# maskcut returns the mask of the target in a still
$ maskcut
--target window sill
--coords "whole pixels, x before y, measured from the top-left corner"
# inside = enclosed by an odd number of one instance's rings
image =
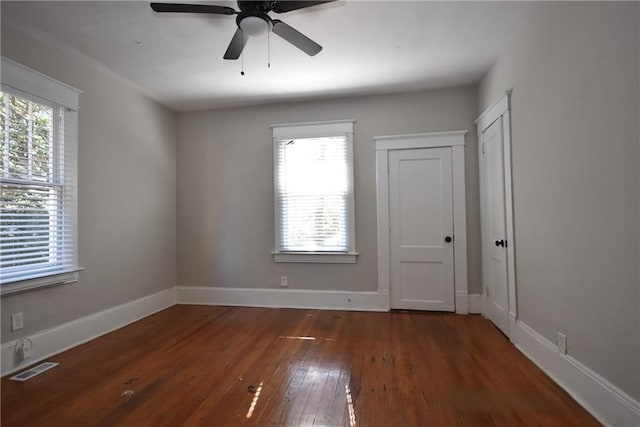
[[[79,271],[84,270],[81,268],[69,272],[42,277],[4,284],[0,286],[0,296],[2,296],[34,290],[40,288],[77,282],[79,279]]]
[[[345,253],[347,252],[273,252],[274,262],[279,263],[321,263],[344,264],[352,264],[356,263],[357,257],[359,254],[355,252]]]

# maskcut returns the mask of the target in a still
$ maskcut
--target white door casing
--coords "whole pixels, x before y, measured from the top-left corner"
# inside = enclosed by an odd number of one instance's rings
[[[502,116],[484,130],[481,136],[483,169],[485,173],[484,185],[486,224],[486,234],[482,240],[483,247],[486,252],[487,281],[487,317],[507,335],[509,334],[507,261],[506,252],[509,243],[506,239],[505,208],[504,178],[503,135]]]
[[[455,311],[454,297],[453,225],[451,147],[436,148],[401,150],[393,150],[389,152],[389,196],[391,263],[391,308],[439,311]]]
[[[484,298],[483,314],[492,320],[513,342],[517,319],[516,292],[515,240],[514,233],[511,158],[510,118],[510,90],[507,91],[485,110],[476,121],[478,135],[481,215],[482,259]],[[502,240],[505,247],[495,245]]]
[[[453,277],[455,293],[455,312],[461,314],[468,314],[467,275],[466,208],[465,203],[464,148],[466,131],[443,132],[403,135],[397,135],[374,137],[376,145],[377,212],[378,226],[378,294],[387,294],[390,302],[391,273],[390,192],[389,188],[390,162],[391,153],[397,150],[409,150],[427,148],[447,147],[451,154],[451,174],[453,209],[453,236],[455,240],[453,247]]]

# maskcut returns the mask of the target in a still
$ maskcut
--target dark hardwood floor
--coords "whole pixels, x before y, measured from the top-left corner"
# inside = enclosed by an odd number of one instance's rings
[[[400,312],[384,313],[193,306],[178,305],[49,359],[61,365],[24,383],[1,379],[1,426],[237,426],[242,425],[275,426],[518,426],[590,426],[599,424],[558,386],[514,348],[503,335],[481,316]]]

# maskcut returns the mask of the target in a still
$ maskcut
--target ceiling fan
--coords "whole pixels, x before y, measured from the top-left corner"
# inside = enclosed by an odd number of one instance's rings
[[[236,22],[238,27],[224,55],[224,59],[234,60],[239,58],[249,37],[261,35],[271,31],[293,45],[309,55],[314,56],[322,50],[321,46],[300,32],[280,20],[271,18],[267,13],[274,12],[279,14],[331,2],[336,0],[303,1],[286,0],[282,1],[246,1],[238,0],[239,12],[228,6],[196,4],[172,3],[150,3],[151,8],[156,12],[213,14],[222,15],[237,15]]]

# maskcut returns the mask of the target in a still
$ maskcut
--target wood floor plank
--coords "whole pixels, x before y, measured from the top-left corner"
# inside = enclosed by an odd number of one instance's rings
[[[3,426],[39,426],[55,424],[62,426],[245,426],[426,426],[595,426],[599,423],[523,355],[492,324],[480,317],[438,313],[404,312],[378,313],[178,305],[51,358],[61,365],[26,382],[1,380],[1,422]]]

